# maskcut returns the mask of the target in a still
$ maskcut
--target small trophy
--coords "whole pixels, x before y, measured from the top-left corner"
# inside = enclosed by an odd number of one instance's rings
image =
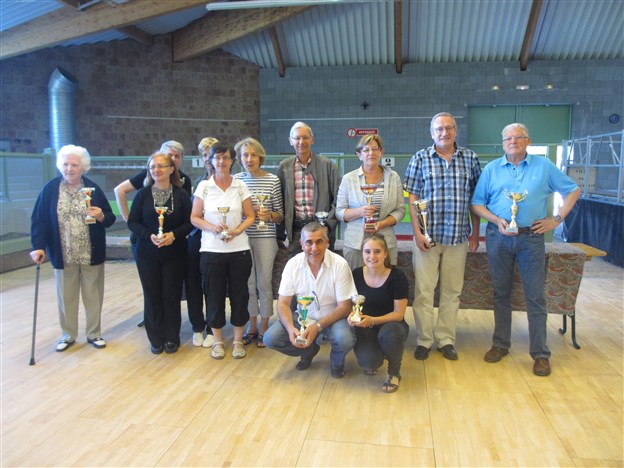
[[[508,199],[512,201],[511,212],[511,221],[506,229],[506,232],[518,234],[518,227],[516,221],[516,217],[518,209],[517,203],[522,201],[527,198],[528,193],[528,189],[523,192],[511,192],[504,188],[504,196]]]
[[[80,189],[80,192],[84,195],[86,204],[87,211],[91,206],[91,202],[92,198],[91,195],[94,190],[95,192],[95,187],[84,187]],[[85,217],[85,223],[88,224],[92,224],[96,223],[96,219],[88,214]]]
[[[417,207],[421,228],[422,226],[424,236],[426,240],[430,247],[435,247],[436,243],[431,237],[428,232],[428,201],[424,199],[419,199],[411,203]]]
[[[327,226],[326,222],[329,216],[329,213],[325,211],[320,211],[315,213],[315,217],[319,223],[325,226]]]
[[[230,207],[218,207],[217,209],[218,211],[221,215],[221,220],[223,224],[227,225],[227,214],[230,210]],[[231,236],[227,228],[220,232],[220,237],[223,241],[224,240],[231,238]]]
[[[309,322],[307,317],[308,313],[307,307],[314,301],[314,296],[297,296],[296,299],[299,306],[299,312],[298,323],[300,324],[300,328],[299,333],[295,340],[296,344],[307,345],[308,340],[302,336],[307,327]]]
[[[158,215],[158,221],[159,225],[157,237],[160,241],[163,237],[163,233],[164,215],[167,211],[167,207],[163,206],[154,206],[155,210]]]
[[[362,305],[365,301],[365,296],[361,295],[352,295],[351,300],[353,304],[352,309],[353,313],[350,318],[350,321],[354,323],[359,323],[363,320],[361,316],[363,307]]]
[[[377,189],[377,184],[365,184],[360,187],[366,198],[368,206],[372,206],[372,198]],[[375,217],[366,217],[364,220],[364,231],[375,231]]]
[[[268,201],[270,199],[270,195],[266,194],[256,194],[256,196],[257,200],[258,198],[260,211],[265,211],[266,209],[264,205],[264,202]],[[267,226],[265,221],[261,220],[258,223],[257,228],[260,230],[264,230],[268,229],[268,226]]]

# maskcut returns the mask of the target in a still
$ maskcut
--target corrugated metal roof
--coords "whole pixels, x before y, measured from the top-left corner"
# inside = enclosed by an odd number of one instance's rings
[[[418,1],[402,0],[402,58],[404,63],[420,63],[518,60],[533,0],[456,0]],[[286,67],[369,65],[394,63],[394,3],[390,1],[371,3],[352,3],[333,5],[320,5],[277,25],[276,30]],[[624,2],[620,0],[544,0],[535,38],[531,47],[531,60],[624,59]],[[266,30],[226,44],[222,49],[263,68],[274,68],[278,66],[270,35]],[[55,0],[0,0],[0,30],[7,29],[60,8],[67,8]],[[204,7],[200,6],[140,23],[135,26],[151,35],[165,34],[182,28],[207,14]],[[127,36],[113,30],[67,41],[60,45],[75,45],[122,39]]]

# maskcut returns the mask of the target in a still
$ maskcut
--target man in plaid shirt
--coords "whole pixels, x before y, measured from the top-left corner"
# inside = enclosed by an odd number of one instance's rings
[[[456,145],[457,128],[455,118],[447,112],[434,115],[429,130],[434,143],[431,147],[418,151],[411,159],[405,173],[404,188],[409,194],[410,212],[414,233],[413,265],[415,277],[413,312],[417,331],[417,347],[415,351],[415,359],[426,360],[434,343],[446,359],[456,360],[458,356],[454,346],[456,338],[456,320],[459,307],[459,297],[463,288],[465,261],[468,249],[476,251],[479,244],[479,218],[469,211],[470,201],[481,172],[477,155],[472,151]],[[412,203],[418,200],[427,201],[427,230],[436,246],[428,244],[421,228],[417,207]],[[433,311],[434,293],[439,278],[440,294],[437,321]]]

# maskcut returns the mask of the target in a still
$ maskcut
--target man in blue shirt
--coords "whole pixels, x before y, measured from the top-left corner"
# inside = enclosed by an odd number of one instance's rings
[[[475,251],[479,244],[479,218],[469,212],[470,200],[481,172],[478,157],[473,151],[456,145],[457,130],[456,121],[451,114],[445,112],[434,115],[429,129],[434,143],[431,147],[418,151],[411,159],[405,173],[404,188],[409,194],[410,212],[414,234],[415,247],[412,254],[412,259],[415,277],[413,310],[417,333],[416,359],[423,360],[427,358],[434,343],[446,359],[457,360],[458,356],[454,346],[456,339],[456,320],[459,307],[459,297],[463,288],[465,263],[468,249]],[[417,210],[412,202],[427,200],[427,230],[435,244],[429,243],[421,230]],[[440,295],[437,321],[434,313],[434,293],[439,277]]]
[[[546,344],[547,332],[547,317],[544,287],[545,281],[545,257],[544,234],[556,228],[563,220],[579,198],[580,190],[574,182],[546,158],[527,154],[527,148],[531,142],[527,126],[514,122],[502,130],[504,156],[486,165],[475,190],[471,208],[474,213],[487,220],[486,241],[489,268],[494,290],[494,309],[495,325],[492,348],[483,356],[486,362],[494,363],[499,361],[507,354],[511,344],[511,295],[515,263],[518,265],[524,290],[529,325],[530,353],[534,360],[533,373],[539,376],[548,376],[551,371],[549,359],[551,353]],[[553,192],[558,192],[565,198],[555,217],[547,216],[547,196]],[[518,230],[510,229],[512,203],[508,198],[511,193],[522,194],[523,200],[517,203],[516,225]]]

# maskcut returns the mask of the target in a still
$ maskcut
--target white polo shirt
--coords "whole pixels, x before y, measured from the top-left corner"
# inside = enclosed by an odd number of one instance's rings
[[[234,230],[242,221],[243,213],[242,202],[252,196],[244,182],[238,179],[233,179],[231,185],[224,191],[217,186],[212,176],[209,180],[205,180],[199,183],[193,195],[202,199],[204,206],[204,219],[213,224],[218,224],[222,219],[222,215],[218,212],[218,207],[230,207],[226,217],[227,224],[230,230]],[[216,237],[212,232],[202,231],[200,252],[207,252],[228,253],[249,250],[248,235],[244,232],[227,243]]]
[[[279,296],[295,296],[300,295],[313,296],[317,299],[308,306],[308,315],[311,320],[318,320],[327,315],[337,307],[338,302],[350,299],[352,295],[358,294],[354,283],[352,275],[346,260],[328,249],[325,254],[323,263],[316,278],[314,276],[303,252],[298,254],[288,261],[283,271],[279,289]]]

